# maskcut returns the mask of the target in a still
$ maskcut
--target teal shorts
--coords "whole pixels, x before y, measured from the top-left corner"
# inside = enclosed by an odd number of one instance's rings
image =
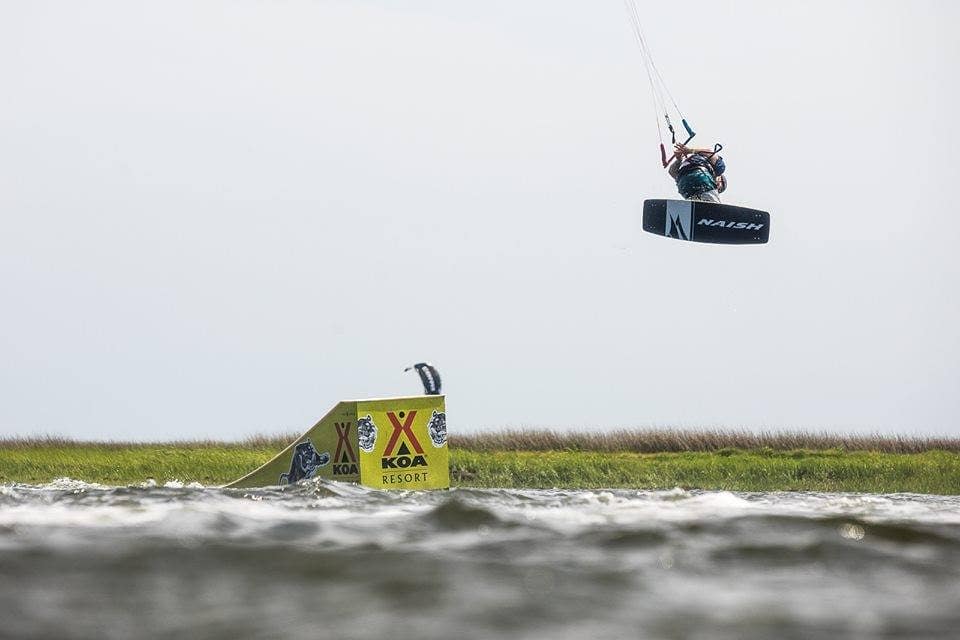
[[[718,188],[713,177],[705,170],[701,169],[697,169],[677,178],[677,187],[679,192],[683,198],[690,198]]]

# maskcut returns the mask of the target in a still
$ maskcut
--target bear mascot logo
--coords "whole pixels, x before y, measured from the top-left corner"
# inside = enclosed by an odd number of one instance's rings
[[[314,477],[318,469],[329,463],[331,458],[329,452],[319,453],[309,439],[296,445],[289,472],[280,474],[280,484],[293,484],[300,480]]]
[[[367,453],[372,452],[375,446],[377,435],[377,428],[370,414],[365,417],[359,418],[357,422],[358,439],[358,443],[361,450]]]

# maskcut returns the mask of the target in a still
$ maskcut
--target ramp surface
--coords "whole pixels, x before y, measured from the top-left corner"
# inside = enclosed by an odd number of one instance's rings
[[[312,427],[264,465],[224,487],[229,488],[250,488],[291,484],[304,479],[319,478],[360,483],[374,488],[397,489],[432,489],[449,487],[449,467],[444,396],[433,395],[393,398],[344,401],[338,403]]]

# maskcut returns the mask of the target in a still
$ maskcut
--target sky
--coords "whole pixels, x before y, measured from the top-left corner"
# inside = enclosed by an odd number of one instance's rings
[[[419,394],[420,381],[403,367],[427,359],[442,371],[451,433],[505,428],[605,429],[661,427],[960,435],[960,261],[957,257],[960,83],[959,4],[945,0],[772,3],[760,0],[638,4],[656,64],[704,146],[722,141],[730,185],[724,201],[771,212],[771,242],[762,246],[715,246],[669,240],[640,231],[642,200],[678,196],[659,163],[656,121],[644,68],[621,0],[405,0],[308,0],[0,2],[0,436],[58,435],[89,439],[233,438],[304,430],[339,399]]]

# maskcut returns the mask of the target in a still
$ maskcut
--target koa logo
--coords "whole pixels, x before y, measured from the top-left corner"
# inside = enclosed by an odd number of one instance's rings
[[[412,426],[417,413],[415,410],[406,413],[402,411],[397,413],[387,412],[393,430],[385,448],[381,462],[383,469],[403,469],[422,466],[427,466],[427,462],[423,454],[423,450],[412,430]],[[411,447],[417,455],[411,454],[410,447]]]
[[[350,429],[352,422],[334,423],[337,435],[337,442],[332,469],[333,476],[352,475],[358,475],[359,471],[356,454],[350,443],[349,436]]]

